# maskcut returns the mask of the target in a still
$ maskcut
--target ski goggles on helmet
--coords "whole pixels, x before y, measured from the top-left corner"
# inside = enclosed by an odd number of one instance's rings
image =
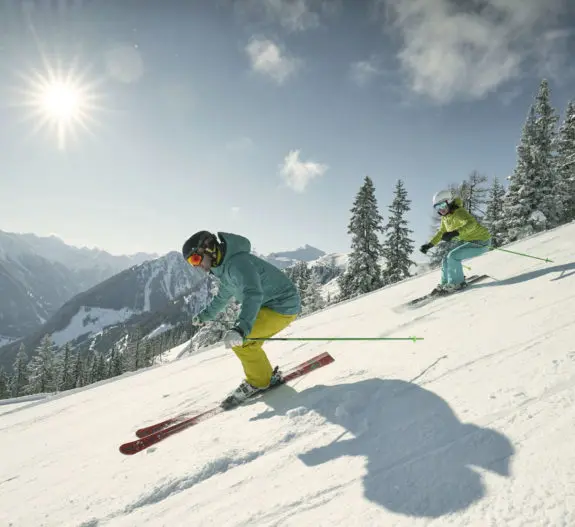
[[[195,248],[197,249],[192,249],[191,253],[186,257],[186,261],[191,265],[195,267],[199,266],[202,262],[204,258],[205,254],[207,254],[212,257],[212,260],[214,260],[216,256],[216,249],[200,248]]]
[[[449,210],[449,206],[448,201],[444,200],[434,205],[434,209],[440,214],[446,214]]]

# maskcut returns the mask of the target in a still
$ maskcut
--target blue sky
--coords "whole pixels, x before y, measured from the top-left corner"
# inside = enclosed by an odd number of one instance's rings
[[[28,2],[7,0],[0,5],[0,104],[0,148],[2,152],[0,230],[57,235],[70,244],[100,247],[115,254],[179,250],[186,237],[200,229],[233,231],[248,235],[258,253],[292,249],[307,243],[329,252],[349,251],[349,209],[366,174],[374,180],[380,209],[385,219],[397,178],[404,181],[413,205],[409,218],[418,246],[429,237],[432,193],[477,171],[504,179],[513,169],[521,128],[542,76],[549,78],[554,106],[561,112],[575,95],[574,46],[574,9],[560,0],[485,0],[480,11],[475,3],[446,0],[261,0],[165,1],[139,0],[32,0]],[[41,121],[28,104],[32,93],[43,94],[37,81],[48,71],[82,73],[85,113],[93,118],[84,127],[74,126],[62,137],[49,125],[35,131]]]

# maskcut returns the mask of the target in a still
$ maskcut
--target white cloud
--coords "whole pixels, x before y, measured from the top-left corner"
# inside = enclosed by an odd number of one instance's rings
[[[279,84],[283,84],[287,78],[294,74],[301,64],[300,60],[289,56],[276,44],[272,41],[267,39],[252,38],[246,47],[246,52],[249,57],[252,69],[261,74],[268,76]]]
[[[373,57],[368,60],[359,61],[352,64],[350,70],[350,76],[358,85],[362,86],[366,84],[374,78],[382,74],[383,72],[378,63],[376,58]]]
[[[413,91],[430,97],[438,103],[446,103],[456,99],[470,99],[483,97],[508,81],[520,76],[530,61],[536,61],[542,66],[551,56],[555,58],[561,38],[551,38],[546,41],[547,46],[538,46],[540,36],[554,23],[565,4],[562,0],[485,0],[478,2],[455,0],[375,0],[375,12],[402,35],[403,46],[397,55],[401,65],[407,74]]]
[[[235,4],[236,11],[245,18],[251,15],[258,15],[263,18],[266,22],[278,24],[285,29],[292,32],[309,30],[314,29],[320,26],[322,17],[333,16],[341,10],[342,5],[340,0],[238,0]]]
[[[231,213],[234,218],[237,218],[239,215],[240,211],[240,207],[234,206],[232,207],[231,208]]]
[[[327,165],[312,161],[308,161],[304,162],[299,160],[300,150],[291,150],[286,156],[283,162],[280,166],[280,173],[287,185],[297,192],[303,192],[311,180],[317,177],[324,175],[328,168]]]

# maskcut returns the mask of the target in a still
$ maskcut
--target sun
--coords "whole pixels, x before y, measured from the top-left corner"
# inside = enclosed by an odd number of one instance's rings
[[[45,129],[56,141],[59,149],[64,150],[68,147],[71,140],[78,138],[80,132],[91,132],[91,128],[96,122],[96,114],[99,108],[97,102],[99,98],[94,81],[88,81],[85,75],[80,74],[73,68],[66,70],[51,67],[46,64],[44,72],[35,71],[30,74],[23,75],[26,86],[23,90],[23,100],[22,104],[30,110],[27,119],[34,121],[34,134]]]
[[[40,106],[42,110],[48,117],[57,121],[65,121],[76,120],[81,116],[83,103],[80,90],[75,85],[59,81],[57,81],[52,84],[46,86],[40,101]]]

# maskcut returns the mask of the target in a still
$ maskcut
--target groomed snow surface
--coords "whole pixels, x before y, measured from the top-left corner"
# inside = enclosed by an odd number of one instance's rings
[[[460,294],[405,313],[393,308],[432,289],[439,277],[436,271],[299,320],[282,335],[303,337],[360,336],[389,337],[420,336],[424,341],[338,342],[272,342],[266,346],[272,361],[287,367],[327,350],[335,357],[335,362],[234,411],[210,419],[132,457],[119,454],[118,445],[134,438],[135,429],[184,410],[202,411],[218,401],[243,378],[240,366],[233,353],[218,347],[67,395],[18,406],[0,416],[0,525],[17,527],[64,526],[397,526],[575,526],[575,225],[569,225],[517,243],[506,248],[555,260],[549,263],[495,251],[468,262],[474,273],[486,273],[493,277]]]

